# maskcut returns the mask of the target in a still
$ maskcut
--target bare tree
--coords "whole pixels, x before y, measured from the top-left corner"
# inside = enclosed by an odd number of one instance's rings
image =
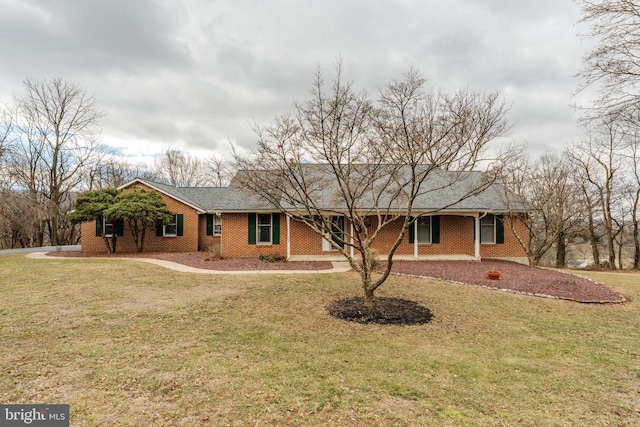
[[[502,173],[501,180],[510,191],[517,196],[515,203],[519,206],[522,200],[526,200],[531,210],[527,216],[515,216],[519,220],[511,222],[511,229],[526,253],[531,265],[538,265],[543,257],[555,244],[556,252],[555,267],[565,267],[566,250],[567,239],[574,233],[576,226],[582,218],[579,200],[579,192],[573,182],[573,167],[566,155],[545,154],[534,160],[530,159],[524,147],[515,147],[511,152],[508,162],[499,169]],[[523,237],[517,226],[519,222],[524,227],[529,235]],[[511,206],[515,202],[507,197],[508,193],[504,198],[506,205]]]
[[[27,79],[24,83],[26,94],[16,98],[16,117],[15,130],[18,143],[12,159],[12,172],[19,184],[42,209],[38,222],[45,226],[46,230],[38,225],[40,237],[36,243],[43,244],[45,230],[52,245],[60,244],[61,233],[61,219],[65,216],[64,206],[72,206],[71,194],[84,180],[87,167],[91,164],[97,162],[100,151],[95,128],[102,114],[97,108],[93,99],[77,86],[58,78],[47,80],[37,80]]]
[[[112,157],[101,162],[93,166],[89,171],[86,186],[88,190],[94,190],[112,187],[117,188],[137,178],[140,178],[152,180],[156,179],[155,174],[144,165],[134,165],[124,160]]]
[[[598,41],[598,46],[588,53],[583,60],[584,66],[580,73],[584,80],[583,88],[597,84],[602,93],[597,106],[599,110],[607,112],[624,110],[630,107],[637,108],[640,98],[638,91],[638,84],[640,80],[640,4],[633,0],[576,0],[582,9],[582,21],[590,26],[589,36]]]
[[[11,112],[8,108],[0,109],[0,188],[7,186],[10,181],[10,177],[8,173],[8,167],[6,164],[11,149],[12,149],[14,133],[13,134],[14,120]]]
[[[206,176],[204,162],[197,157],[188,154],[176,148],[170,148],[156,157],[154,161],[153,172],[157,179],[164,183],[178,187],[193,187],[206,185],[208,177]]]
[[[205,160],[204,166],[205,176],[207,180],[207,184],[216,187],[223,187],[228,185],[235,173],[235,168],[231,161],[226,160],[223,158],[214,154]]]
[[[574,146],[568,152],[577,169],[577,179],[581,181],[581,187],[588,206],[596,209],[590,215],[590,233],[592,237],[592,245],[596,245],[594,219],[600,218],[604,228],[607,247],[609,268],[615,269],[616,264],[615,237],[617,233],[614,217],[612,210],[620,194],[619,189],[616,185],[623,170],[623,161],[625,149],[625,135],[619,120],[619,114],[605,116],[601,119],[597,128],[595,128],[590,139]]]
[[[465,188],[465,195],[458,199],[449,201],[451,205],[484,189],[491,183],[491,178],[473,181],[467,172],[475,167],[488,143],[505,132],[507,109],[497,93],[484,95],[463,91],[452,94],[440,93],[436,94],[425,91],[425,82],[413,69],[400,81],[391,81],[381,92],[377,104],[365,93],[355,91],[350,83],[343,80],[339,63],[333,85],[326,92],[321,72],[317,72],[309,100],[295,105],[295,113],[276,118],[275,123],[257,128],[258,147],[251,157],[235,156],[239,168],[254,172],[239,174],[241,184],[262,197],[293,220],[304,223],[341,253],[361,276],[365,307],[375,307],[374,292],[387,280],[392,267],[394,254],[413,219],[416,198],[456,185]],[[379,276],[373,273],[378,258],[372,246],[382,230],[399,221],[402,225],[389,250],[384,271]],[[333,222],[334,215],[344,216],[344,225]]]
[[[630,202],[630,209],[632,225],[632,236],[634,248],[634,254],[632,268],[636,270],[640,269],[640,221],[638,217],[640,213],[638,210],[640,201],[640,128],[637,126],[631,126],[629,133],[629,148],[628,161],[630,168],[631,183],[628,188],[628,195]],[[634,123],[638,123],[637,119],[630,122]]]

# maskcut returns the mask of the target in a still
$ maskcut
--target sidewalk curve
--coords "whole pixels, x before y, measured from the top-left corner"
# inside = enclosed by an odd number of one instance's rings
[[[95,259],[110,260],[130,260],[148,263],[176,271],[188,273],[232,275],[247,274],[304,274],[327,273],[338,273],[351,271],[351,267],[347,261],[332,261],[333,268],[320,270],[240,270],[230,271],[203,269],[192,267],[169,261],[151,258],[106,258],[102,257],[80,258],[64,258],[47,256],[47,252],[32,252],[26,256],[31,259],[66,260],[91,260]]]

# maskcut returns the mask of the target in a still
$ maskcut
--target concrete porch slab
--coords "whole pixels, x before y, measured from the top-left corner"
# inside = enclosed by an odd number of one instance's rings
[[[451,254],[449,255],[422,255],[416,258],[412,255],[395,255],[393,260],[414,261],[434,260],[445,261],[480,261],[480,259],[472,256],[460,254]],[[338,254],[329,254],[327,255],[294,255],[289,258],[290,261],[329,261],[333,262],[346,261],[346,258]],[[379,255],[379,260],[384,260],[387,255]]]

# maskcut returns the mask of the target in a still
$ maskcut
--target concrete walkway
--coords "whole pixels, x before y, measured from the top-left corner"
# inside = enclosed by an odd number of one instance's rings
[[[327,273],[339,273],[351,271],[351,267],[347,261],[331,261],[333,268],[318,270],[251,270],[229,271],[202,269],[188,266],[174,262],[150,258],[107,258],[101,257],[79,258],[80,257],[68,258],[52,257],[47,255],[47,252],[32,252],[27,255],[28,258],[35,259],[58,260],[62,259],[67,260],[92,260],[96,259],[119,260],[130,260],[148,263],[176,271],[188,273],[207,274],[242,275],[243,274],[302,274]]]
[[[62,245],[60,246],[49,246],[28,248],[6,249],[0,250],[0,255],[6,255],[26,253],[39,252],[45,251],[48,252],[53,252],[60,251],[64,252],[69,251],[81,251],[81,245]]]

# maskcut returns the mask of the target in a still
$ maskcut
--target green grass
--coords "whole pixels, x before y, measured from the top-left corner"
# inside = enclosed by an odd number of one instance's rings
[[[640,425],[640,274],[587,273],[623,293],[630,301],[621,305],[589,305],[517,295],[475,287],[394,276],[379,291],[378,296],[397,296],[417,301],[431,309],[435,319],[428,325],[406,327],[351,324],[329,317],[324,307],[335,299],[360,293],[358,279],[354,274],[324,275],[255,275],[227,276],[184,274],[126,260],[32,260],[19,256],[0,256],[0,328],[3,346],[0,355],[0,403],[70,403],[73,426],[322,425],[376,426],[443,425],[513,426],[578,425]]]

